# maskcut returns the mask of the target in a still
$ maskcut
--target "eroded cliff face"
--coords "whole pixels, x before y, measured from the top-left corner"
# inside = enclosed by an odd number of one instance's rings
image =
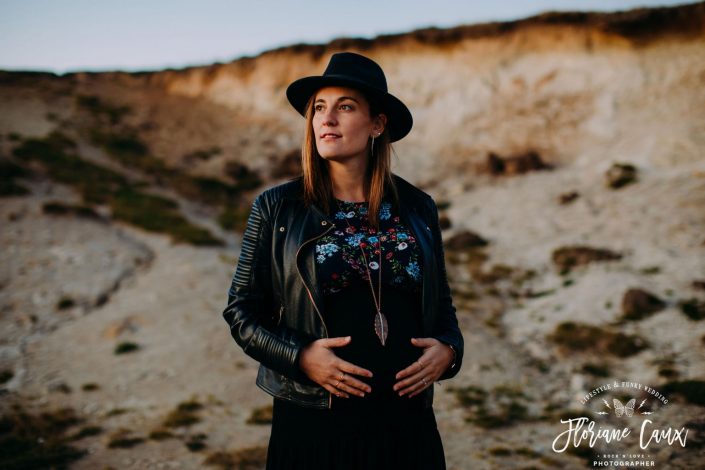
[[[285,48],[227,64],[148,74],[130,79],[133,84],[145,83],[170,93],[220,105],[234,115],[232,128],[220,129],[223,134],[235,133],[248,138],[244,145],[233,144],[232,155],[254,163],[264,154],[281,155],[298,146],[303,121],[287,104],[283,91],[290,82],[302,76],[321,74],[331,54],[341,49],[365,53],[384,66],[391,91],[410,105],[416,122],[412,133],[397,145],[399,172],[417,179],[472,178],[471,163],[483,161],[489,151],[505,155],[537,150],[545,160],[562,164],[574,163],[590,168],[627,156],[637,163],[658,167],[698,161],[705,139],[705,7],[701,4],[678,9],[638,10],[630,14],[546,15],[493,27],[479,25],[444,32],[426,31],[368,41],[338,41],[326,46],[305,46]],[[173,144],[189,146],[175,134]]]
[[[548,13],[520,21],[467,26],[448,30],[425,30],[367,40],[346,39],[319,46],[292,46],[224,64],[147,73],[76,74],[56,79],[76,84],[74,93],[99,93],[118,103],[126,102],[135,109],[134,121],[142,124],[141,133],[156,155],[175,165],[187,153],[217,143],[223,150],[218,157],[203,163],[194,171],[221,177],[226,161],[238,160],[263,173],[299,146],[304,120],[288,105],[284,92],[287,85],[298,77],[321,74],[333,52],[344,50],[362,52],[380,63],[387,74],[390,91],[409,104],[416,122],[410,135],[397,144],[396,171],[420,182],[473,178],[475,163],[483,162],[490,151],[504,156],[535,150],[546,161],[594,168],[627,155],[638,163],[656,167],[693,163],[700,157],[705,131],[705,5],[701,3],[672,8],[642,9],[616,13]]]

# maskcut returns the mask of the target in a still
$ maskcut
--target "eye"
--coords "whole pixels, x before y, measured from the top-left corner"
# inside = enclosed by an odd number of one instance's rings
[[[353,109],[352,105],[348,104],[342,104],[340,107],[340,109],[345,110],[351,110]]]
[[[323,109],[323,105],[321,104],[317,104],[315,105],[314,106],[314,111],[321,111]]]

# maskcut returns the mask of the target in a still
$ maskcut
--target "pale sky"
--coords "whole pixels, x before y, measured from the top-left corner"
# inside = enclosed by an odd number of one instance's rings
[[[100,71],[111,70],[156,70],[231,61],[239,57],[255,55],[266,50],[295,43],[324,43],[336,37],[373,37],[380,34],[398,33],[429,26],[446,27],[483,22],[514,20],[551,10],[594,11],[615,11],[633,8],[684,4],[693,2],[660,0],[494,0],[430,0],[425,1],[401,0],[302,1],[234,0],[51,0],[0,0],[0,70],[39,70],[59,73],[82,70]]]

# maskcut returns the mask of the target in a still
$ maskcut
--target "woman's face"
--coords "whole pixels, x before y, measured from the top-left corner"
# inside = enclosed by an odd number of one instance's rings
[[[362,94],[354,89],[346,87],[324,87],[317,91],[314,100],[314,112],[312,123],[318,153],[325,159],[367,158],[369,146],[369,138],[373,136],[377,137],[384,130],[385,116],[371,117],[368,102]]]

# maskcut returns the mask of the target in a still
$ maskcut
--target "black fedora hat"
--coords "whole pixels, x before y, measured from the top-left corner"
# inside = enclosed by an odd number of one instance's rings
[[[306,77],[296,80],[289,85],[286,91],[287,98],[292,105],[301,115],[305,116],[306,106],[311,96],[319,89],[325,86],[345,86],[358,89],[377,101],[388,118],[387,128],[392,142],[399,140],[408,134],[412,127],[413,123],[412,115],[405,104],[387,91],[387,82],[383,71],[377,63],[367,57],[351,52],[343,52],[333,54],[323,75]]]

